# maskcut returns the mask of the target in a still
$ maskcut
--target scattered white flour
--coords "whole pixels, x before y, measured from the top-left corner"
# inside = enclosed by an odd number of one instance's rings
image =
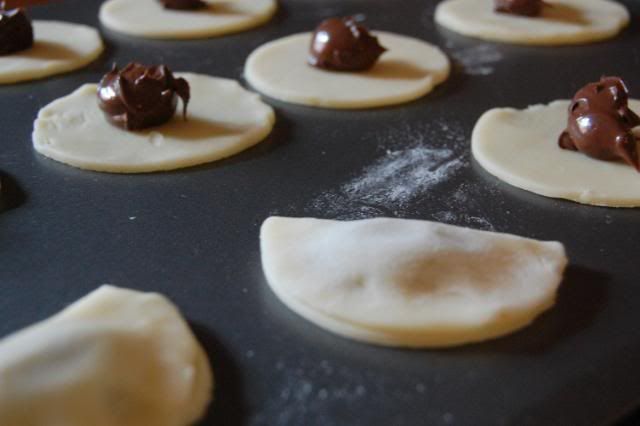
[[[381,154],[379,158],[363,168],[360,173],[344,184],[319,194],[304,206],[302,213],[293,205],[281,210],[272,211],[271,215],[285,215],[318,217],[342,220],[353,220],[377,217],[417,217],[477,229],[495,231],[495,226],[485,218],[487,198],[500,192],[496,185],[467,179],[451,188],[451,184],[444,188],[438,187],[450,181],[469,165],[469,139],[459,125],[436,120],[427,125],[410,127],[402,126],[390,129],[387,134],[370,136],[380,147]]]
[[[279,377],[268,385],[278,397],[270,400],[259,408],[248,420],[248,426],[369,426],[365,419],[372,416],[361,416],[362,411],[378,404],[389,406],[397,406],[399,411],[386,423],[391,426],[416,426],[415,419],[409,419],[402,414],[402,407],[415,402],[417,393],[425,402],[438,390],[446,379],[438,375],[422,377],[420,382],[415,381],[416,377],[414,372],[397,373],[393,379],[393,384],[376,370],[364,368],[358,369],[324,360],[319,361],[302,357],[290,362],[276,359],[275,368]],[[439,411],[434,409],[426,415],[422,424],[445,425],[454,424],[453,410]]]
[[[384,154],[372,164],[364,168],[360,174],[336,190],[323,193],[311,201],[306,209],[306,213],[317,214],[343,220],[368,218],[378,216],[402,216],[409,212],[413,201],[427,197],[432,188],[449,179],[467,163],[467,155],[461,146],[466,144],[466,138],[460,130],[441,123],[434,128],[430,127],[415,130],[407,129],[391,131],[389,135],[381,138],[386,146]],[[433,146],[435,140],[438,146]]]
[[[472,216],[462,213],[455,213],[451,211],[442,211],[433,215],[433,219],[439,222],[453,224],[464,224],[476,229],[495,231],[494,227],[487,219],[477,216]]]
[[[490,187],[474,182],[465,182],[458,187],[455,192],[443,201],[441,207],[447,209],[432,214],[432,219],[439,222],[469,227],[476,229],[491,231],[496,231],[495,227],[485,218],[480,215],[486,210],[485,201],[486,195],[492,195],[499,190],[495,187]]]
[[[487,44],[483,44],[475,46],[460,48],[456,47],[453,43],[449,42],[446,46],[450,49],[449,53],[464,70],[466,74],[476,76],[484,76],[492,74],[495,69],[494,65],[503,59],[503,55],[495,46]]]
[[[337,369],[326,360],[314,365],[304,362],[297,368],[287,366],[280,360],[276,365],[276,370],[282,372],[283,381],[279,383],[274,391],[279,395],[279,399],[270,403],[249,422],[253,426],[289,426],[308,425],[341,426],[346,419],[340,420],[332,417],[333,407],[351,407],[367,403],[368,389],[360,383],[374,379],[370,373],[352,372],[344,368]]]

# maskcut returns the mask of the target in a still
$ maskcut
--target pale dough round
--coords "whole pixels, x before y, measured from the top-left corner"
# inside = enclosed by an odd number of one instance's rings
[[[640,173],[626,163],[597,160],[579,152],[561,149],[558,145],[558,136],[566,129],[569,101],[561,100],[545,105],[536,105],[523,110],[508,108],[493,109],[485,113],[476,123],[472,137],[472,151],[475,158],[488,172],[509,184],[548,197],[567,199],[586,204],[614,207],[640,207]],[[629,107],[640,112],[640,101],[632,100]]]
[[[383,345],[414,347],[442,347],[480,341],[507,334],[527,325],[538,315],[553,305],[567,261],[563,245],[556,242],[542,242],[510,235],[468,229],[426,221],[380,218],[348,222],[307,218],[271,217],[264,222],[261,229],[261,246],[262,264],[269,286],[283,303],[303,317],[323,328],[352,339]]]
[[[99,17],[102,24],[109,29],[119,32],[140,37],[162,39],[191,39],[212,37],[242,31],[259,26],[271,19],[277,9],[277,0],[207,0],[208,8],[192,11],[166,10],[158,0],[107,0],[100,8]]]
[[[270,133],[275,121],[273,109],[262,102],[257,95],[242,88],[236,81],[191,73],[177,73],[190,83],[191,95],[186,122],[182,117],[180,104],[172,120],[163,125],[140,131],[126,131],[109,123],[97,105],[96,84],[85,84],[71,94],[49,104],[40,111],[34,125],[33,140],[34,148],[43,155],[72,166],[90,170],[119,173],[138,173],[176,169],[214,161],[231,156],[260,142]]]
[[[423,96],[448,77],[450,70],[449,60],[440,49],[424,41],[387,32],[376,32],[381,45],[388,49],[372,69],[362,72],[340,72],[323,70],[310,66],[307,62],[312,33],[297,34],[267,43],[250,54],[245,66],[245,78],[257,90],[273,98],[287,102],[312,106],[341,109],[379,107],[408,102]]]
[[[36,21],[32,22],[34,33],[34,44],[30,49],[4,56],[0,56],[0,84],[8,84],[38,79],[71,71],[86,66],[100,56],[104,48],[102,40],[98,32],[94,28],[83,25],[53,21]]]
[[[188,426],[203,416],[212,396],[213,378],[207,356],[175,306],[163,296],[108,286],[102,286],[53,317],[18,332],[0,341],[0,425],[75,426]]]
[[[464,35],[492,41],[520,44],[539,45],[562,45],[590,43],[613,37],[628,25],[630,17],[626,8],[617,2],[606,0],[547,0],[548,6],[544,7],[542,15],[537,17],[526,17],[494,12],[494,0],[446,0],[438,5],[435,15],[436,22],[444,27]]]

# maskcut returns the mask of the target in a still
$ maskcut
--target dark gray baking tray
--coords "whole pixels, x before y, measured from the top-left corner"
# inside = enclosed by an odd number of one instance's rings
[[[108,47],[104,56],[86,70],[42,81],[0,88],[1,122],[0,169],[22,187],[24,203],[0,214],[0,336],[47,317],[103,283],[165,293],[181,308],[209,353],[217,378],[216,401],[203,425],[327,426],[478,425],[608,425],[640,401],[640,284],[637,268],[640,245],[639,211],[590,207],[541,197],[507,186],[486,173],[469,157],[469,135],[478,116],[493,106],[520,106],[570,97],[581,85],[608,73],[625,77],[635,95],[640,97],[640,3],[625,1],[636,18],[621,36],[605,43],[565,48],[536,48],[491,44],[456,35],[433,24],[434,2],[423,0],[287,0],[271,23],[249,32],[210,40],[186,42],[143,41],[102,30]],[[86,82],[96,82],[113,62],[164,62],[173,68],[241,79],[245,56],[262,43],[291,33],[311,29],[323,17],[365,12],[371,27],[423,38],[440,45],[457,60],[451,79],[424,99],[399,107],[365,111],[338,112],[274,103],[279,119],[271,138],[254,148],[225,161],[170,173],[139,175],[109,175],[78,170],[38,156],[30,145],[31,124],[39,108]],[[558,239],[566,244],[571,261],[556,307],[522,332],[496,341],[449,350],[427,351],[394,350],[355,343],[324,332],[288,311],[266,288],[259,260],[258,233],[260,223],[271,214],[346,218],[382,215],[429,219],[543,239]],[[459,166],[396,199],[388,187],[406,183],[407,169],[432,160],[428,155],[382,179],[374,167],[385,167],[414,148],[423,153],[436,148]],[[34,10],[32,16],[98,25],[96,0],[65,0]],[[368,187],[374,194],[349,194],[345,185],[373,174],[379,178]]]

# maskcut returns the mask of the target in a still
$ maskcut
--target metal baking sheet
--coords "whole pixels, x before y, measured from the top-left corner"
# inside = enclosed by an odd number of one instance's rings
[[[459,36],[433,24],[434,2],[422,0],[283,0],[277,16],[266,26],[240,34],[208,40],[181,42],[144,41],[101,29],[108,46],[103,57],[87,69],[42,81],[0,87],[2,123],[0,170],[20,187],[20,205],[0,213],[0,337],[48,316],[104,283],[165,293],[180,307],[209,353],[217,379],[216,400],[202,425],[328,426],[479,425],[609,425],[640,401],[640,283],[637,270],[640,233],[637,209],[596,208],[540,197],[505,185],[482,170],[469,155],[469,136],[479,114],[494,106],[519,107],[571,96],[580,86],[605,74],[625,77],[635,95],[640,97],[640,39],[638,19],[616,39],[583,47],[541,48],[492,44]],[[424,99],[402,106],[364,111],[328,111],[269,101],[277,110],[278,122],[272,135],[263,143],[228,160],[176,172],[140,175],[109,175],[78,170],[38,156],[31,148],[32,122],[39,108],[86,82],[96,82],[113,62],[165,63],[174,69],[241,79],[245,56],[264,42],[296,32],[311,30],[322,17],[366,13],[370,27],[419,37],[442,46],[456,63],[451,79]],[[446,350],[397,350],[359,344],[331,335],[289,312],[266,287],[259,262],[258,225],[271,214],[344,218],[387,216],[428,219],[564,242],[572,259],[556,307],[522,332],[491,342]],[[32,10],[36,19],[58,19],[98,26],[98,0],[65,0]],[[427,170],[427,179],[416,184],[406,176],[410,170]],[[624,2],[637,18],[640,4],[630,0]],[[348,192],[357,183],[365,182],[366,192]]]

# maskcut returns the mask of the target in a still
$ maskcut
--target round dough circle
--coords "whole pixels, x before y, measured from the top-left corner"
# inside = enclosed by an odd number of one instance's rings
[[[158,0],[108,0],[100,7],[99,18],[104,26],[115,31],[140,37],[162,39],[191,39],[213,37],[242,31],[259,26],[271,19],[277,9],[277,2],[273,0],[204,0],[209,4],[207,9],[192,11],[166,10]]]
[[[68,72],[86,66],[100,56],[104,48],[103,43],[97,30],[84,25],[53,21],[36,21],[32,22],[34,33],[34,45],[30,49],[9,55],[0,56],[0,84],[7,84],[39,79],[53,75]]]
[[[438,48],[424,41],[387,32],[376,32],[381,44],[388,49],[371,70],[356,73],[327,71],[310,66],[306,63],[312,33],[297,34],[267,43],[250,54],[245,66],[245,77],[252,86],[261,92],[273,98],[287,102],[319,107],[345,109],[379,107],[403,103],[422,97],[447,78],[450,71],[450,63],[445,54]]]
[[[348,338],[381,345],[413,347],[444,347],[480,341],[507,334],[527,325],[542,312],[552,306],[567,262],[564,247],[559,242],[543,242],[505,234],[475,230],[426,221],[382,218],[346,222],[322,219],[269,217],[263,224],[261,230],[261,252],[263,269],[270,288],[287,307],[318,326]]]
[[[438,5],[435,15],[436,22],[446,28],[464,35],[492,41],[520,44],[537,45],[564,45],[589,43],[614,37],[629,23],[629,13],[623,5],[609,0],[548,0],[549,6],[544,7],[542,15],[538,17],[526,17],[494,12],[494,0],[446,0]]]
[[[245,90],[236,81],[191,73],[177,73],[189,82],[192,94],[186,122],[182,117],[180,105],[171,121],[160,126],[135,132],[127,131],[110,124],[96,102],[96,84],[85,84],[68,96],[55,100],[40,111],[34,124],[33,143],[37,152],[53,159],[72,166],[90,170],[119,173],[138,173],[176,169],[214,161],[231,156],[258,143],[270,133],[275,121],[273,109],[262,102],[257,94]]]
[[[508,108],[493,109],[483,114],[475,126],[472,137],[472,151],[475,158],[488,172],[509,184],[548,197],[561,198],[592,205],[615,207],[640,207],[640,173],[625,163],[604,161],[591,158],[582,153],[559,148],[557,142],[559,136],[566,127],[569,100],[559,100],[546,105],[536,105],[523,110]],[[632,100],[629,106],[636,111],[640,111],[640,101]]]

